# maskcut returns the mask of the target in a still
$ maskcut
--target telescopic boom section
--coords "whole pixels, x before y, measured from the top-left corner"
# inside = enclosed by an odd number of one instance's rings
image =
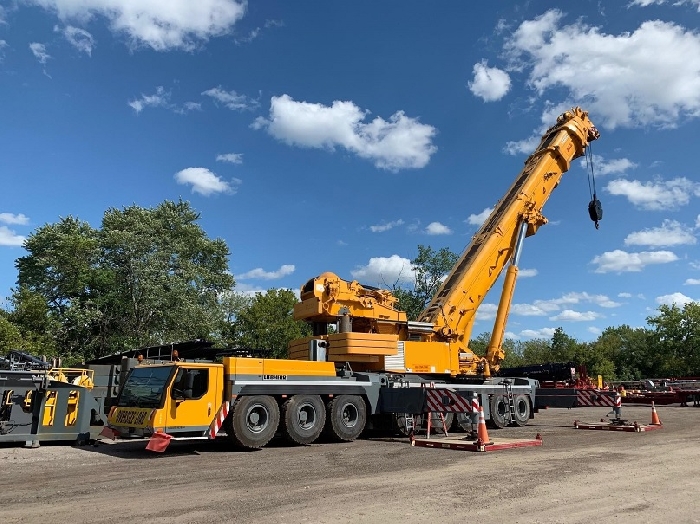
[[[547,130],[535,152],[527,159],[523,170],[474,237],[430,303],[419,317],[418,321],[434,324],[434,339],[455,343],[467,349],[477,309],[507,264],[511,264],[506,274],[491,341],[484,362],[486,376],[497,369],[504,356],[501,347],[517,273],[517,259],[523,238],[535,234],[539,227],[547,223],[541,209],[573,160],[583,155],[588,144],[599,137],[598,131],[581,108],[576,107],[559,116],[555,125]]]

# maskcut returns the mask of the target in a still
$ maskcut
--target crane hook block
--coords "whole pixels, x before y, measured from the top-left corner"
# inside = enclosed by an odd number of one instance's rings
[[[602,206],[601,202],[594,196],[588,205],[588,209],[589,215],[592,221],[594,221],[596,229],[600,228],[599,227],[599,221],[602,220],[603,213]]]

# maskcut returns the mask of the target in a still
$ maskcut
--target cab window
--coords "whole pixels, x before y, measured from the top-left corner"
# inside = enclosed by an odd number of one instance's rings
[[[172,388],[172,398],[196,399],[201,398],[208,390],[208,381],[209,369],[190,369],[181,367],[178,371],[174,380]]]

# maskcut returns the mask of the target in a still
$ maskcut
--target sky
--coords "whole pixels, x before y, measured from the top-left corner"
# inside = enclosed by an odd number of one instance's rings
[[[306,2],[215,0],[0,0],[0,292],[8,297],[18,278],[14,260],[26,254],[22,242],[37,228],[72,215],[99,229],[105,210],[135,205],[152,208],[165,200],[187,199],[202,216],[199,223],[209,237],[226,240],[237,291],[247,293],[275,288],[299,289],[308,279],[327,271],[374,286],[407,285],[419,244],[461,253],[535,148],[544,130],[567,108],[581,106],[600,130],[601,138],[591,145],[596,193],[604,208],[599,231],[586,213],[593,183],[584,160],[576,160],[545,206],[546,225],[524,243],[507,335],[522,340],[551,336],[558,326],[581,341],[594,340],[608,326],[643,327],[661,304],[683,304],[700,298],[700,181],[696,157],[700,132],[700,0],[677,0],[478,2],[447,0],[434,6],[415,1]],[[501,289],[498,281],[480,308],[473,334],[490,331]]]

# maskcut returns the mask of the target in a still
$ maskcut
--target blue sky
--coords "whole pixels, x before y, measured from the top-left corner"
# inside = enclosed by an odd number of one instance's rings
[[[222,237],[231,248],[230,267],[241,293],[280,287],[298,289],[307,279],[327,270],[372,286],[410,277],[410,263],[420,244],[462,252],[492,206],[503,196],[542,134],[562,111],[577,104],[588,110],[602,137],[592,145],[598,195],[605,215],[597,232],[585,210],[590,198],[586,168],[577,160],[543,209],[550,222],[525,243],[507,334],[522,339],[550,336],[557,326],[581,340],[593,340],[607,325],[643,326],[661,303],[683,303],[700,298],[700,252],[698,248],[700,180],[695,156],[700,128],[700,0],[657,0],[506,3],[447,1],[432,9],[424,2],[242,2],[234,0],[3,0],[0,4],[0,146],[4,190],[0,199],[0,288],[7,297],[16,281],[15,259],[25,254],[21,243],[35,228],[72,214],[98,228],[105,209],[133,205],[152,207],[167,199],[187,199],[202,215],[200,223],[210,237]],[[481,309],[473,334],[490,330],[501,283],[496,285]]]

